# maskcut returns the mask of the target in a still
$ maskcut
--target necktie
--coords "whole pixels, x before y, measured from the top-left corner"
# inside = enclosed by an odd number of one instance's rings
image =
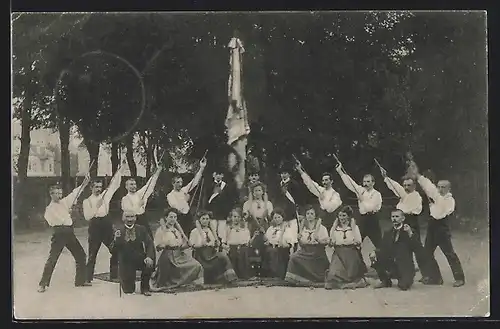
[[[393,235],[393,241],[396,242],[398,241],[399,237],[400,230],[399,229],[395,229]]]
[[[308,234],[307,240],[308,242],[312,242],[312,234],[315,232],[307,232]]]

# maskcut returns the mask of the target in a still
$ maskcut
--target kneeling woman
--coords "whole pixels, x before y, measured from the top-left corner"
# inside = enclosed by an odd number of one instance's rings
[[[158,291],[190,284],[202,285],[204,282],[204,275],[202,265],[192,257],[190,253],[185,249],[189,249],[188,240],[182,229],[177,221],[177,210],[170,208],[165,211],[166,218],[160,218],[160,226],[155,233],[154,242],[156,249],[160,254],[157,258],[158,262],[156,270],[151,279],[151,290]]]
[[[354,220],[353,216],[353,209],[349,206],[343,206],[340,210],[330,232],[330,243],[334,250],[329,268],[326,275],[325,286],[326,289],[352,289],[364,287],[368,285],[364,277],[367,270],[360,251],[362,240],[359,229]]]
[[[291,255],[289,261],[285,279],[286,282],[296,285],[307,285],[314,282],[324,282],[325,278],[325,273],[329,266],[329,262],[325,250],[325,245],[329,243],[329,239],[327,230],[324,226],[320,224],[319,220],[316,216],[316,210],[310,205],[305,208],[305,218],[300,225],[298,238],[299,244],[299,250]]]
[[[228,256],[221,252],[217,252],[215,247],[216,243],[216,238],[210,227],[210,213],[206,211],[201,211],[197,213],[196,227],[190,232],[189,243],[194,249],[194,258],[202,265],[204,272],[204,282],[208,284],[221,283],[229,283],[237,280],[236,274],[228,257]]]
[[[267,274],[270,277],[284,279],[287,270],[288,260],[289,262],[290,249],[294,242],[293,238],[292,229],[283,221],[285,216],[283,209],[276,208],[271,214],[271,225],[268,229],[265,236],[265,243],[266,247],[265,251],[266,255],[265,259],[267,263],[265,267],[269,270]]]

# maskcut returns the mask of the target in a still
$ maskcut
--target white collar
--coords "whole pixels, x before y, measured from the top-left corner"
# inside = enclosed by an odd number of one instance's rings
[[[129,226],[126,224],[123,225],[128,229],[130,229],[134,228],[135,224],[136,223],[132,224],[133,225]]]

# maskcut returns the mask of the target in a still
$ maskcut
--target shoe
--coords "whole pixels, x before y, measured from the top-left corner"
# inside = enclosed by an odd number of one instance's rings
[[[443,280],[441,279],[437,279],[439,280],[434,279],[426,278],[426,280],[422,282],[423,284],[428,285],[441,285],[443,284]]]
[[[151,292],[149,291],[145,291],[141,293],[145,296],[151,296]]]
[[[380,282],[374,286],[374,289],[387,288],[392,287],[392,283],[384,282]]]
[[[429,278],[427,277],[423,277],[417,281],[425,284],[425,282],[429,281]]]
[[[40,293],[44,293],[46,291],[46,287],[44,286],[39,286],[38,290],[36,290]]]
[[[79,287],[88,287],[92,286],[92,284],[88,282],[85,282],[81,284],[77,284],[74,286]]]
[[[459,287],[464,285],[465,284],[464,280],[455,280],[454,284],[453,282],[453,287]]]

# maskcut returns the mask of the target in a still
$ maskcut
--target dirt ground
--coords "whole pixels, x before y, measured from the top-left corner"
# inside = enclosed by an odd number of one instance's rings
[[[467,281],[465,287],[452,288],[453,278],[449,267],[442,253],[438,251],[436,256],[441,268],[445,282],[443,286],[425,286],[417,282],[411,290],[403,292],[393,288],[375,290],[371,287],[355,290],[335,290],[283,287],[250,287],[170,294],[159,293],[147,298],[141,295],[123,295],[120,299],[118,284],[95,280],[92,287],[78,288],[73,287],[75,266],[71,254],[65,249],[56,266],[49,289],[43,294],[37,293],[37,287],[49,249],[50,231],[15,235],[13,241],[13,314],[16,319],[179,319],[202,318],[280,318],[349,317],[484,316],[489,314],[489,242],[487,236],[476,236],[454,233],[453,243],[463,265]],[[109,253],[103,245],[98,257],[95,273],[108,272]],[[75,232],[87,251],[87,228],[79,228]],[[368,239],[364,241],[363,252],[365,259],[373,247]]]

